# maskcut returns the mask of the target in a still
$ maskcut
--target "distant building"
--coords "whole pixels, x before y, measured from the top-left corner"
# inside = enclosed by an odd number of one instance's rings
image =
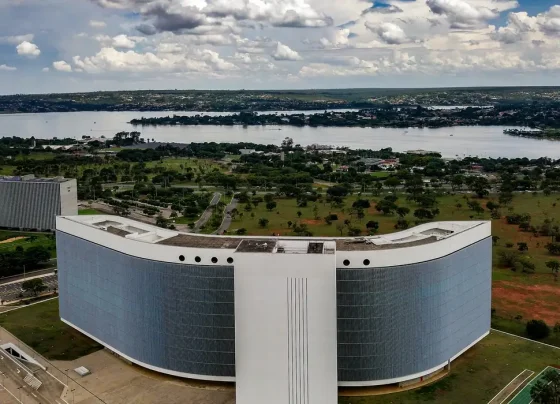
[[[56,215],[76,215],[78,211],[77,206],[77,184],[75,179],[65,179],[61,177],[40,179],[30,175],[19,177],[0,177],[0,227],[22,229],[45,230],[54,230],[56,226]]]
[[[425,155],[440,154],[440,152],[436,151],[431,151],[419,149],[417,150],[410,150],[406,151],[406,154],[419,155]]]
[[[399,160],[400,159],[386,159],[377,164],[377,166],[383,170],[387,170],[396,168],[400,165]]]
[[[257,152],[256,151],[255,149],[240,149],[240,154],[243,155],[249,155]]]

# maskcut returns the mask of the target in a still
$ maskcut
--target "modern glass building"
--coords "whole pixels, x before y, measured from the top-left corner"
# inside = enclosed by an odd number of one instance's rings
[[[491,238],[489,222],[434,222],[389,235],[358,238],[319,238],[239,237],[196,235],[167,230],[115,216],[70,216],[57,218],[57,247],[59,272],[60,314],[63,321],[134,363],[159,372],[187,378],[236,382],[237,401],[244,404],[268,403],[291,404],[337,403],[337,386],[369,386],[412,383],[435,374],[489,333],[491,305]]]
[[[14,176],[10,177],[0,176],[0,227],[7,228],[37,230],[54,230],[56,226],[56,215],[78,215],[77,198],[77,184],[75,179],[66,179],[62,177],[50,178],[36,178],[32,175],[25,176]]]

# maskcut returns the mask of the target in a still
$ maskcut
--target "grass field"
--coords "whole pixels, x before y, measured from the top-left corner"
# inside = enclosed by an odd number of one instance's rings
[[[461,404],[469,403],[484,404],[494,397],[499,391],[524,369],[529,369],[538,373],[545,367],[553,364],[560,365],[560,350],[548,347],[496,332],[491,332],[491,334],[452,363],[450,375],[430,385],[414,390],[382,396],[339,398],[339,404],[397,404],[430,403]]]
[[[0,326],[5,328],[48,359],[55,360],[72,360],[99,350],[103,347],[62,322],[59,317],[58,306],[58,298],[41,303],[37,304],[0,315]]]
[[[493,280],[493,307],[496,311],[496,315],[503,318],[503,323],[511,322],[510,327],[517,328],[518,323],[524,327],[525,322],[531,319],[542,319],[552,326],[560,320],[560,288],[545,263],[553,258],[544,247],[551,239],[547,237],[535,237],[531,232],[521,232],[516,225],[508,225],[504,216],[512,212],[530,214],[534,225],[538,225],[548,218],[560,223],[560,206],[553,206],[560,203],[560,197],[556,195],[546,196],[542,194],[535,196],[528,193],[515,195],[510,209],[502,209],[502,219],[492,220],[492,234],[500,238],[494,251]],[[370,220],[379,222],[379,234],[395,232],[394,225],[399,217],[385,215],[375,210],[375,202],[383,197],[367,195],[362,197],[371,201],[372,207],[365,211],[366,215],[361,221],[349,214],[352,203],[359,197],[355,196],[346,197],[344,208],[334,208],[327,202],[309,203],[307,207],[299,208],[295,199],[277,199],[277,208],[270,212],[266,208],[266,203],[261,203],[249,212],[244,210],[245,204],[239,204],[238,209],[244,215],[234,220],[230,228],[231,233],[240,228],[246,228],[250,235],[293,235],[293,230],[288,226],[288,222],[305,223],[313,236],[342,236],[336,225],[342,223],[347,219],[351,220],[353,227],[361,228],[362,234],[367,235],[365,225]],[[468,208],[465,194],[441,196],[438,200],[440,213],[435,220],[491,220],[489,210],[478,216]],[[536,273],[531,275],[513,271],[498,265],[498,252],[508,243],[526,242],[530,250],[524,254],[536,265]],[[400,195],[396,205],[409,207],[411,212],[406,218],[413,227],[415,219],[412,213],[418,206],[408,201],[404,195]],[[323,218],[330,213],[337,213],[339,220],[327,225]],[[265,218],[270,221],[265,229],[259,226],[259,218]],[[484,208],[488,201],[496,198],[477,199]],[[347,236],[348,230],[346,226],[342,231],[343,236]],[[317,205],[317,218],[313,207]],[[301,211],[301,218],[296,214]],[[514,319],[520,316],[521,320]]]
[[[45,246],[49,251],[52,258],[56,257],[56,242],[52,236],[48,234],[31,232],[27,233],[23,232],[16,232],[0,230],[0,253],[14,251],[19,245],[25,249],[35,246]],[[17,239],[17,240],[2,243],[1,242],[9,239]]]

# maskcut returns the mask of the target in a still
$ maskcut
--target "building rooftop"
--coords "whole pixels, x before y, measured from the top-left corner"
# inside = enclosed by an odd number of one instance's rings
[[[70,180],[63,177],[45,178],[37,178],[32,174],[28,175],[20,176],[0,176],[0,182],[26,182],[47,183],[62,183]]]
[[[128,239],[146,243],[180,247],[223,249],[237,250],[237,252],[250,252],[327,254],[334,250],[343,251],[361,251],[384,250],[411,247],[434,243],[485,223],[484,221],[455,222],[436,222],[426,223],[400,232],[383,235],[360,237],[305,237],[225,236],[194,234],[165,229],[118,216],[104,215],[98,215],[86,216],[62,216],[60,220],[68,220],[91,227]]]

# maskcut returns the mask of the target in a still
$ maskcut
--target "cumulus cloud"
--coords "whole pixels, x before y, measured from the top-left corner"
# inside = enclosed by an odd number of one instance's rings
[[[426,4],[434,14],[444,16],[447,18],[453,28],[468,28],[478,26],[484,22],[498,17],[499,13],[495,9],[491,9],[483,6],[477,7],[464,0],[427,0]]]
[[[30,58],[34,58],[40,55],[42,53],[41,52],[37,45],[34,44],[28,41],[24,41],[17,45],[16,50],[18,55],[25,56]]]
[[[188,53],[177,53],[171,52],[167,53],[137,52],[131,50],[126,52],[111,48],[103,48],[96,55],[89,57],[74,56],[73,61],[75,67],[89,73],[116,72],[143,72],[147,73],[160,72],[202,72],[225,71],[237,70],[237,66],[221,58],[218,53],[210,50],[193,49]]]
[[[325,14],[314,9],[304,0],[195,0],[191,1],[173,0],[93,0],[104,8],[129,9],[138,13],[145,19],[144,23],[138,25],[137,29],[146,35],[152,35],[158,32],[180,32],[204,25],[219,24],[221,20],[229,18],[241,22],[252,22],[268,24],[278,27],[325,27],[333,24],[333,19]]]
[[[57,61],[53,62],[53,68],[58,71],[65,72],[72,72],[72,68],[67,62],[60,60],[62,61]]]
[[[298,52],[295,51],[286,45],[285,45],[278,41],[276,49],[271,55],[275,60],[280,61],[296,61],[302,59]]]
[[[409,40],[403,29],[399,26],[393,23],[387,22],[376,26],[372,23],[366,22],[366,28],[378,35],[379,39],[388,44],[393,45],[403,44]]]
[[[11,66],[5,65],[7,64],[3,64],[1,65],[0,66],[0,71],[14,71],[18,69],[16,68]]]
[[[324,37],[320,39],[320,43],[322,47],[327,49],[330,48],[341,48],[345,47],[349,45],[349,41],[350,31],[349,29],[338,29],[331,34],[329,38]]]
[[[505,44],[510,44],[525,41],[535,43],[544,44],[546,37],[553,37],[554,41],[558,41],[557,35],[560,35],[560,6],[553,6],[548,10],[535,16],[529,16],[527,12],[513,12],[508,15],[508,21],[506,26],[496,28],[495,32],[491,33],[492,38]]]
[[[99,29],[104,28],[106,27],[106,23],[102,21],[92,20],[89,21],[89,26],[93,28],[97,28]]]
[[[113,39],[113,46],[117,48],[125,48],[132,49],[136,46],[136,42],[127,37],[127,35],[121,34],[122,35],[115,36]]]
[[[25,41],[31,42],[34,38],[34,34],[23,34],[25,35],[7,36],[0,36],[0,43],[5,44],[17,45]]]
[[[138,42],[142,42],[146,39],[141,37],[128,36],[124,34],[122,34],[112,37],[105,35],[98,35],[93,38],[102,44],[103,47],[109,47],[129,49],[133,49]]]

